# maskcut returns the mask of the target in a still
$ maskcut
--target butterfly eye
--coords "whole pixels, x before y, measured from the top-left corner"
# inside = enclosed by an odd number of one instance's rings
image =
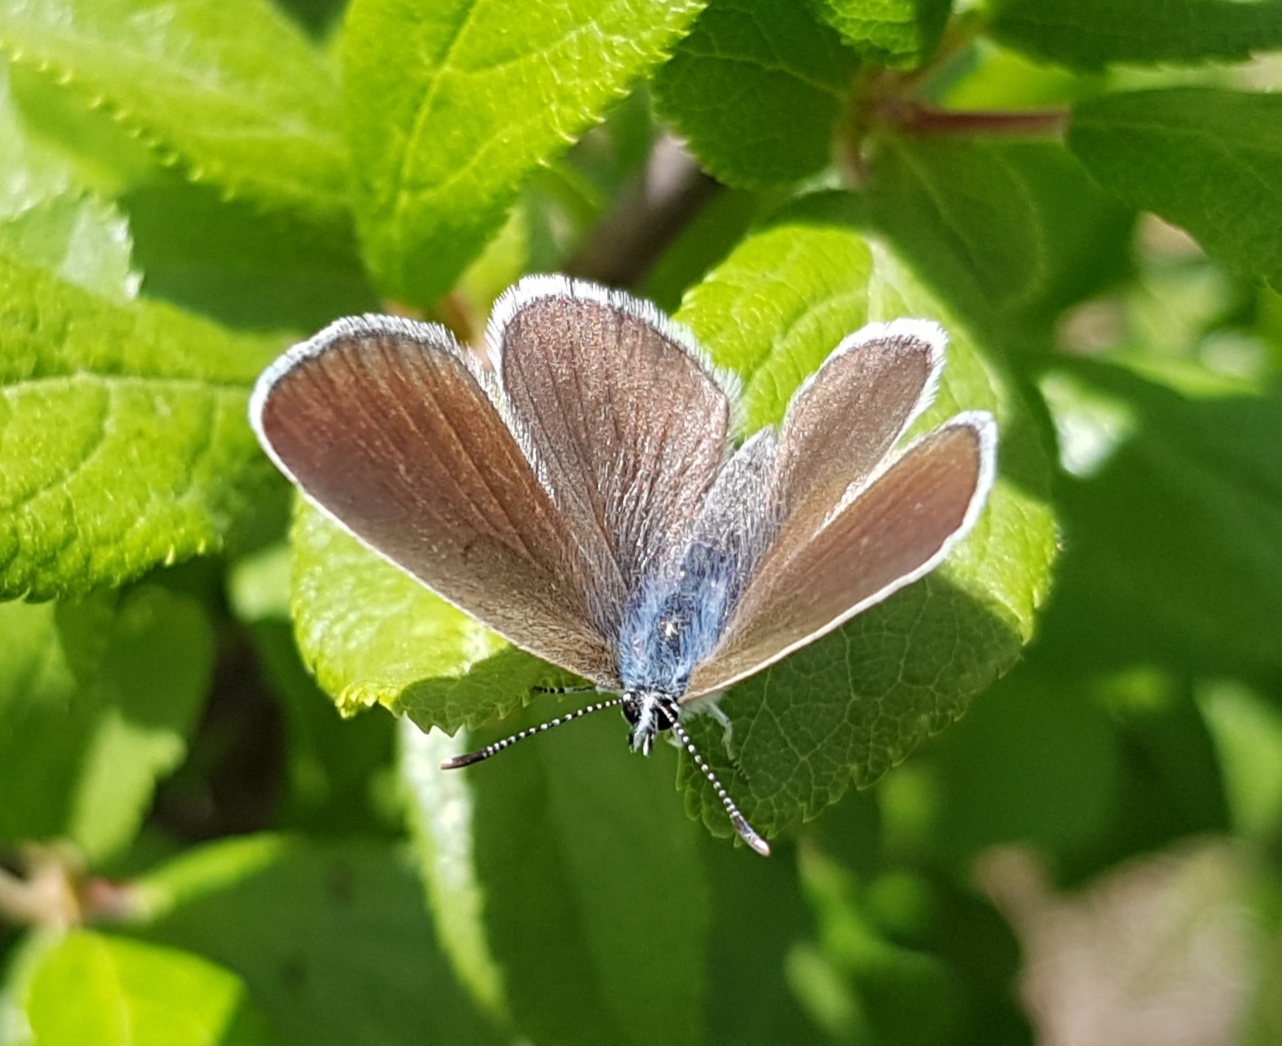
[[[627,722],[632,726],[636,726],[642,716],[642,700],[637,694],[625,694],[620,707]]]
[[[676,702],[669,699],[661,699],[656,704],[656,730],[661,731],[670,730],[679,721],[679,711]]]

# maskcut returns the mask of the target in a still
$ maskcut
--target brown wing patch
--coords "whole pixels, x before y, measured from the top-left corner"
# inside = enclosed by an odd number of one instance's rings
[[[795,531],[796,540],[778,541],[769,549],[733,614],[717,648],[692,674],[689,690],[690,697],[720,689],[759,670],[827,632],[931,569],[973,520],[990,482],[993,452],[990,420],[984,425],[955,421],[919,440],[825,526],[807,539]]]
[[[775,509],[785,528],[801,527],[813,533],[825,517],[832,512],[848,488],[861,485],[882,462],[913,417],[929,403],[942,358],[943,332],[932,324],[916,321],[900,321],[876,329],[882,333],[859,332],[836,350],[790,403],[780,434],[776,490],[780,503]]]
[[[623,587],[607,595],[617,610],[643,577],[659,568],[667,557],[679,555],[725,453],[728,423],[728,397],[686,348],[659,328],[659,316],[646,317],[640,304],[618,295],[605,301],[568,297],[536,299],[519,306],[503,328],[500,371],[516,430],[529,443],[531,455],[577,541],[608,546]],[[617,612],[601,627],[617,626]]]
[[[368,319],[353,323],[326,343],[320,335],[292,365],[279,373],[262,398],[259,425],[265,443],[308,496],[361,539],[439,594],[521,647],[606,686],[617,683],[612,647],[592,625],[588,605],[588,569],[517,443],[442,328]]]

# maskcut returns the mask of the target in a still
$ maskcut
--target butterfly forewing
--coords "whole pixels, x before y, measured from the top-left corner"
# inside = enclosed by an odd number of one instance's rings
[[[712,654],[695,669],[688,688],[691,697],[721,689],[758,671],[827,632],[934,568],[973,523],[990,487],[994,472],[996,429],[988,414],[962,415],[916,442],[814,535],[804,539],[796,530],[792,541],[777,540],[764,556]]]
[[[518,444],[444,328],[383,317],[341,321],[289,353],[261,378],[251,403],[251,419],[265,447],[305,494],[358,538],[445,598],[522,648],[606,686],[618,683],[612,644],[592,625],[583,552],[570,535]]]
[[[651,307],[628,296],[560,278],[544,277],[525,281],[497,306],[490,339],[498,344],[498,367],[516,430],[573,535],[587,543],[608,544],[623,587],[607,595],[617,612],[599,624],[607,631],[618,623],[617,610],[636,586],[680,552],[725,453],[729,410],[726,392],[696,355],[692,343]]]

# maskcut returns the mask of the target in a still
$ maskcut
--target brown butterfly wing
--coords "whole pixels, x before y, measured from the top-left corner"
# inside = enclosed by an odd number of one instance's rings
[[[723,688],[758,671],[826,633],[933,569],[973,524],[992,484],[997,429],[987,414],[960,415],[916,442],[807,541],[776,541],[762,558],[756,573],[736,607],[717,647],[693,672],[689,689],[691,697]]]
[[[781,427],[776,472],[774,513],[785,542],[800,540],[792,533],[814,534],[850,488],[860,486],[880,465],[913,420],[932,403],[942,366],[946,337],[942,329],[930,321],[903,319],[886,324],[871,324],[843,340],[814,375],[793,396]]]
[[[940,445],[922,442],[888,469],[886,457],[908,427],[932,401],[942,366],[945,335],[936,324],[918,320],[898,320],[869,326],[847,338],[792,399],[780,429],[763,530],[765,536],[752,560],[742,565],[749,579],[714,650],[691,674],[689,697],[711,692],[753,673],[833,628],[934,566],[971,522],[991,483],[996,431],[987,415],[964,415],[952,423],[974,434],[969,460],[956,436]],[[952,448],[957,468],[953,484],[937,484],[936,460],[945,445]],[[892,514],[897,496],[917,498],[900,520]],[[884,523],[891,528],[885,535],[874,530]],[[911,487],[914,478],[926,488]]]
[[[689,337],[649,305],[627,295],[559,277],[535,277],[524,280],[497,305],[488,340],[497,348],[497,367],[511,410],[511,422],[576,541],[592,547],[607,546],[615,569],[600,576],[599,597],[615,610],[601,625],[608,630],[617,626],[619,608],[645,577],[654,575],[683,550],[726,452],[729,417],[728,395]]]
[[[618,685],[612,643],[592,624],[590,548],[569,534],[517,442],[446,329],[382,316],[340,321],[283,357],[261,378],[251,401],[251,420],[266,450],[311,500],[370,547],[448,600],[525,650],[606,686]]]

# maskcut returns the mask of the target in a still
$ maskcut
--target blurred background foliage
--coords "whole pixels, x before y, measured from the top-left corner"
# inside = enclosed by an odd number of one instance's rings
[[[243,1043],[1271,1043],[1282,1039],[1282,105],[1282,2],[1215,0],[574,0],[0,0],[0,931],[0,1044]],[[983,405],[1002,419],[1002,477],[988,518],[945,569],[725,699],[746,747],[731,764],[714,725],[696,733],[776,852],[766,861],[731,843],[718,806],[674,750],[628,759],[619,722],[584,720],[461,776],[437,771],[442,758],[570,707],[529,691],[567,680],[438,602],[302,508],[260,453],[244,419],[248,387],[277,352],[340,314],[381,309],[438,320],[479,349],[491,301],[523,272],[565,271],[644,294],[694,328],[717,359],[745,377],[749,426],[767,423],[841,335],[868,320],[907,313],[942,319],[953,337],[940,411]]]

